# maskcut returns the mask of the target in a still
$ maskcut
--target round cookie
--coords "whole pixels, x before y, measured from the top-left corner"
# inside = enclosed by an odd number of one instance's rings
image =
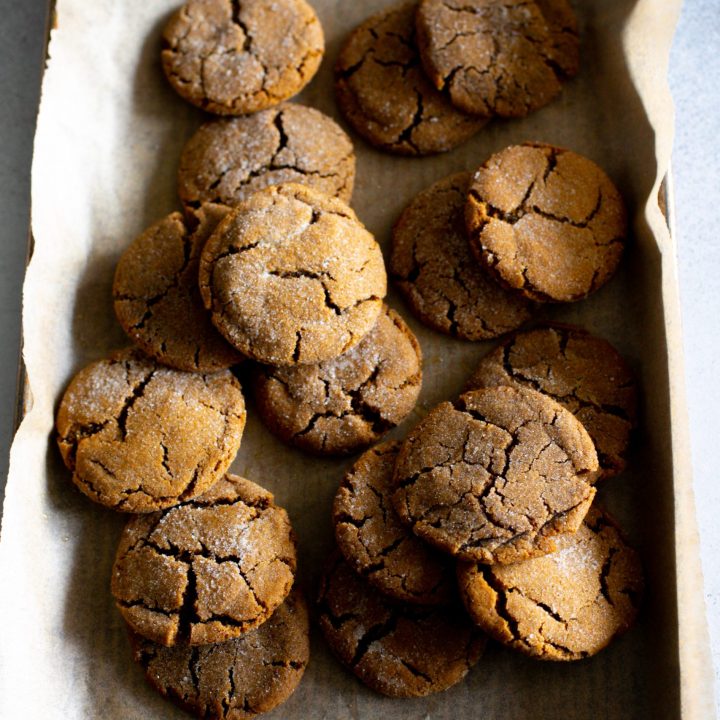
[[[351,199],[355,173],[355,159],[353,146],[349,138],[333,120],[316,109],[293,103],[287,103],[249,116],[214,120],[202,125],[186,144],[181,155],[178,179],[179,196],[186,207],[195,207],[203,201],[233,206],[264,187],[285,182],[294,182],[308,185],[346,202]]]
[[[244,354],[260,362],[277,366],[320,362],[342,354],[358,343],[372,328],[381,312],[387,281],[382,254],[378,244],[349,207],[340,201],[301,185],[286,184],[267,188],[256,193],[229,214],[208,241],[202,254],[199,277],[202,296],[216,326],[229,342]]]
[[[405,602],[428,605],[446,605],[456,598],[455,567],[450,558],[439,553],[413,535],[400,521],[391,505],[393,471],[401,443],[393,440],[374,447],[361,456],[345,476],[335,496],[332,514],[338,547],[353,570],[366,579],[384,594]]]
[[[413,410],[421,388],[422,376],[422,361],[420,347],[413,333],[395,311],[385,305],[375,326],[357,345],[342,355],[318,364],[285,367],[257,366],[253,384],[258,412],[271,431],[285,441],[303,450],[320,455],[339,455],[352,453],[369,446],[402,421]]]
[[[575,415],[588,432],[595,445],[603,478],[619,474],[625,467],[630,434],[636,422],[637,406],[637,386],[631,369],[611,344],[578,327],[555,325],[529,330],[515,335],[484,357],[466,385],[466,390],[503,385],[518,385],[535,389],[551,397]]]
[[[515,329],[530,318],[530,303],[519,295],[503,288],[478,267],[469,249],[464,216],[467,193],[472,177],[472,173],[459,173],[439,181],[415,197],[394,225],[390,272],[414,313],[421,321],[433,329],[452,336],[474,341],[492,338]]]
[[[261,0],[189,0],[172,17],[163,31],[162,65],[168,80],[179,95],[191,103],[209,112],[222,115],[240,115],[256,112],[277,104],[299,92],[312,78],[319,66],[324,50],[324,39],[321,25],[312,7],[304,0],[275,0],[271,3]]]
[[[460,590],[471,617],[491,637],[529,656],[546,660],[577,660],[593,655],[606,647],[613,638],[631,627],[636,618],[643,590],[643,576],[639,557],[625,542],[618,528],[609,516],[596,507],[592,507],[576,533],[557,536],[557,551],[545,556],[506,566],[459,563],[458,570]]]
[[[397,5],[373,15],[350,34],[342,47],[335,66],[335,89],[339,108],[352,127],[369,142],[383,150],[404,155],[423,155],[450,150],[468,139],[484,126],[487,120],[469,116],[457,110],[442,93],[438,92],[425,77],[415,45],[414,17],[417,6],[416,1]]]
[[[573,152],[543,144],[526,143],[508,147],[494,155],[477,171],[469,191],[466,220],[472,251],[498,281],[534,300],[542,302],[568,302],[582,299],[605,284],[614,273],[621,257],[627,232],[626,214],[621,196],[607,175],[591,161]]]
[[[263,626],[227,642],[196,647],[181,645],[166,647],[132,634],[133,658],[143,669],[150,684],[162,695],[199,718],[219,720],[240,720],[268,712],[288,699],[299,684],[309,660],[309,624],[306,604],[298,590],[294,590]]]
[[[161,512],[136,516],[127,523],[120,539],[112,574],[111,590],[121,614],[134,632],[163,645],[182,643],[194,645],[222,642],[238,636],[263,623],[285,599],[293,585],[296,566],[296,552],[293,532],[286,511],[275,505],[273,495],[263,488],[241,477],[228,474],[203,495]]]
[[[56,419],[57,441],[66,466],[73,472],[73,481],[82,492],[96,502],[119,511],[141,513],[156,511],[200,495],[222,477],[234,458],[240,445],[246,417],[244,402],[239,383],[228,370],[210,374],[187,373],[160,366],[136,350],[126,349],[86,366],[71,381],[60,403]]]
[[[352,571],[339,553],[335,553],[328,564],[321,585],[318,601],[320,627],[333,652],[362,682],[375,691],[391,697],[410,697],[423,696],[442,691],[460,682],[484,651],[485,640],[459,608],[430,607],[400,603],[384,597]]]
[[[435,87],[448,93],[452,103],[462,111],[483,116],[521,117],[548,104],[560,91],[563,81],[576,75],[579,67],[579,43],[577,23],[568,0],[421,0],[416,17],[418,45],[424,68]]]
[[[220,206],[204,205],[187,220],[179,213],[172,213],[143,232],[123,253],[116,268],[113,289],[114,309],[120,325],[134,343],[160,363],[181,370],[192,372],[213,372],[241,362],[242,356],[226,342],[213,325],[203,305],[198,286],[198,270],[200,253],[207,239],[228,210]]]
[[[533,390],[516,387],[498,387],[472,391],[451,402],[441,403],[409,434],[399,454],[394,475],[393,503],[398,516],[422,539],[451,554],[484,563],[512,563],[554,550],[553,535],[577,530],[596,493],[591,483],[599,466],[591,438],[573,415],[553,400]]]

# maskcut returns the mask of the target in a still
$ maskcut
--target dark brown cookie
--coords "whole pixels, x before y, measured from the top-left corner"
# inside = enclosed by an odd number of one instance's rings
[[[503,385],[518,385],[535,389],[551,397],[574,414],[587,430],[595,445],[603,478],[615,475],[624,470],[631,431],[636,422],[637,404],[637,389],[633,373],[625,361],[610,343],[580,328],[559,325],[539,328],[516,334],[482,359],[477,369],[466,385],[466,390]]]
[[[372,144],[390,152],[406,155],[425,155],[449,150],[465,141],[483,127],[485,120],[467,115],[454,108],[447,98],[433,87],[424,75],[415,43],[414,18],[417,2],[409,2],[391,7],[372,16],[351,33],[342,47],[335,66],[335,87],[338,104],[343,114],[356,131]]]
[[[466,218],[471,248],[476,256],[500,282],[536,301],[568,302],[582,299],[605,284],[614,273],[621,257],[627,232],[626,214],[621,196],[607,175],[591,161],[573,152],[543,144],[526,143],[506,148],[494,155],[477,171],[469,191]]]
[[[421,0],[416,18],[418,42],[424,67],[435,87],[448,92],[453,104],[463,111],[484,116],[520,117],[547,104],[560,92],[562,81],[577,74],[579,63],[579,44],[577,22],[567,0]]]
[[[390,272],[413,311],[421,321],[437,331],[468,340],[480,340],[492,338],[515,329],[529,318],[531,304],[517,294],[503,288],[476,263],[469,249],[464,213],[468,190],[472,177],[472,173],[459,173],[439,181],[413,199],[394,225]]]
[[[288,103],[249,116],[211,121],[201,126],[184,147],[180,160],[178,180],[179,195],[186,207],[195,207],[203,201],[233,206],[253,193],[270,185],[291,182],[305,184],[347,202],[351,199],[355,173],[355,159],[353,146],[349,138],[333,120],[316,109],[292,103]]]
[[[200,497],[160,512],[138,516],[128,522],[121,537],[113,569],[111,588],[119,610],[134,632],[163,645],[172,645],[180,642],[197,645],[226,641],[262,624],[284,600],[293,585],[296,561],[294,536],[286,511],[274,504],[272,493],[243,478],[228,474]]]
[[[61,400],[56,419],[57,441],[65,463],[73,473],[73,480],[80,490],[94,501],[119,511],[140,513],[156,511],[200,495],[222,477],[237,453],[245,424],[246,413],[240,385],[228,370],[210,374],[187,373],[160,366],[137,351],[128,349],[114,353],[110,358],[91,363],[74,377]]]
[[[287,700],[298,686],[309,660],[309,627],[307,607],[299,591],[294,590],[263,626],[227,642],[196,647],[184,645],[165,647],[131,633],[134,660],[142,667],[150,684],[161,694],[187,711],[205,720],[242,720],[267,712]]]
[[[454,563],[448,558],[420,540],[400,521],[391,505],[393,471],[401,443],[394,441],[376,446],[361,456],[344,477],[335,497],[332,515],[338,547],[354,570],[385,594],[402,601],[427,605],[447,605],[456,597]]]
[[[342,355],[318,364],[289,367],[260,366],[256,369],[254,389],[258,411],[268,427],[283,440],[306,451],[322,455],[339,455],[351,453],[367,447],[403,420],[414,408],[422,383],[422,363],[420,347],[413,333],[395,311],[385,306],[376,324],[358,345]]]
[[[485,563],[511,563],[554,550],[553,535],[577,530],[596,493],[590,483],[598,469],[597,455],[590,437],[576,418],[552,399],[533,390],[517,387],[482,388],[465,394],[453,403],[442,402],[410,433],[399,454],[395,470],[393,504],[402,521],[410,525],[417,536],[458,557]]]
[[[384,597],[352,571],[340,554],[336,553],[328,564],[322,582],[318,600],[320,627],[333,652],[366,685],[377,692],[392,697],[424,696],[444,690],[460,682],[479,659],[485,646],[485,638],[474,630],[471,622],[459,608],[430,607],[400,603]]]
[[[318,69],[324,50],[324,39],[321,25],[312,7],[304,0],[275,0],[271,3],[261,0],[189,0],[171,18],[163,33],[162,65],[168,80],[181,97],[206,111],[222,115],[241,115],[258,111],[275,105],[298,93],[310,80]]]
[[[608,645],[613,638],[631,627],[636,618],[643,590],[643,573],[638,555],[625,542],[617,526],[606,513],[593,506],[576,533],[557,536],[557,551],[545,556],[506,566],[459,563],[458,574],[461,593],[472,618],[491,637],[530,656],[547,660],[577,660],[593,655]]]

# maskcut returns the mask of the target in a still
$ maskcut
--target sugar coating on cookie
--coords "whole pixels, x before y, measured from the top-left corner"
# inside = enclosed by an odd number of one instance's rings
[[[398,602],[385,597],[355,573],[337,551],[327,564],[318,597],[319,625],[332,651],[361,681],[376,692],[392,697],[410,697],[425,696],[442,691],[460,682],[479,659],[485,647],[485,638],[474,627],[460,607],[430,607]]]
[[[502,287],[477,264],[469,249],[464,213],[468,191],[472,178],[472,173],[458,173],[437,182],[414,198],[405,209],[394,226],[390,264],[390,274],[397,284],[414,313],[429,327],[452,336],[474,341],[492,338],[515,329],[530,317],[531,303],[517,294]]]
[[[459,586],[466,606],[472,618],[490,637],[532,657],[548,660],[578,660],[595,654],[608,645],[613,638],[631,627],[637,615],[643,591],[643,574],[638,554],[627,545],[614,521],[600,509],[592,507],[576,533],[557,536],[557,551],[545,556],[510,565],[484,565],[460,562],[458,569]]]
[[[341,48],[335,67],[335,87],[338,104],[344,116],[356,131],[374,145],[391,152],[406,155],[422,155],[447,151],[467,140],[485,124],[486,120],[469,116],[456,109],[444,95],[436,90],[425,76],[415,44],[414,16],[418,3],[410,2],[397,5],[373,15],[350,34]]]
[[[352,143],[347,135],[333,120],[316,109],[293,103],[287,103],[248,116],[214,120],[202,125],[186,144],[182,152],[178,176],[179,196],[186,207],[194,207],[205,201],[234,206],[254,192],[270,185],[291,182],[305,184],[347,202],[351,199],[355,174],[355,157]]]
[[[66,466],[73,472],[73,481],[82,492],[96,502],[119,511],[141,513],[156,511],[200,495],[222,477],[237,453],[244,429],[246,414],[240,385],[229,371],[206,374],[182,372],[161,366],[138,351],[128,349],[88,365],[72,379],[60,403],[56,419],[57,441]]]
[[[596,493],[590,482],[598,469],[597,455],[590,437],[574,415],[546,396],[523,387],[482,388],[465,394],[455,401],[440,403],[408,436],[399,454],[395,470],[393,504],[398,515],[420,538],[455,556],[484,563],[509,563],[553,551],[555,534],[577,530]]]
[[[254,483],[238,476],[227,474],[201,496],[160,512],[136,516],[127,523],[121,536],[112,573],[111,589],[120,612],[134,632],[163,645],[171,645],[182,642],[192,645],[222,642],[242,634],[263,623],[284,600],[293,585],[296,562],[294,535],[286,512],[275,504],[271,493]]]
[[[277,366],[319,362],[338,356],[357,344],[373,327],[381,311],[387,284],[384,262],[379,245],[350,208],[341,201],[301,185],[286,184],[267,188],[256,193],[229,214],[208,241],[202,254],[199,277],[202,296],[216,326],[229,342],[244,354],[260,362]]]
[[[319,66],[324,50],[324,38],[321,25],[312,7],[304,0],[196,0],[190,0],[172,16],[163,33],[162,65],[168,80],[182,98],[209,112],[222,115],[240,115],[256,112],[277,104],[299,92],[312,78]]]
[[[596,447],[602,478],[619,474],[625,467],[631,432],[636,423],[637,407],[637,385],[632,371],[625,360],[610,343],[578,327],[555,325],[517,333],[483,358],[466,385],[466,391],[489,386],[516,385],[533,388],[551,397],[574,414],[588,432]]]
[[[332,515],[338,547],[353,569],[383,593],[401,601],[427,605],[450,605],[456,594],[453,561],[421,541],[399,520],[391,504],[393,470],[401,444],[396,440],[378,445],[364,453],[347,472],[335,496]]]
[[[285,367],[257,366],[253,385],[257,408],[265,424],[283,440],[306,451],[320,455],[339,455],[351,453],[367,447],[403,420],[415,406],[422,384],[422,360],[420,347],[414,335],[397,312],[385,306],[372,330],[353,348],[336,358],[319,363]]]
[[[425,70],[437,88],[447,92],[453,104],[463,111],[483,116],[520,117],[547,104],[560,92],[563,81],[574,76],[579,68],[579,43],[577,23],[572,10],[566,0],[421,0],[416,17],[418,43]]]
[[[268,712],[287,700],[299,685],[309,660],[309,624],[307,607],[299,590],[295,589],[266,622],[256,629],[227,642],[194,647],[183,644],[166,647],[131,633],[133,658],[143,669],[149,682],[158,692],[196,717],[220,720],[241,720]]]
[[[528,143],[506,148],[492,156],[476,173],[470,189],[466,209],[466,220],[472,252],[500,282],[534,300],[544,302],[568,302],[582,299],[605,284],[614,273],[621,258],[627,232],[626,212],[619,192],[605,173],[593,162],[573,152],[545,144]]]

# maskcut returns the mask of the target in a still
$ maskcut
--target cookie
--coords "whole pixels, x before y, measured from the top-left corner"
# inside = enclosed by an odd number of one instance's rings
[[[385,305],[375,326],[357,345],[342,355],[318,364],[283,367],[258,366],[253,383],[258,412],[271,431],[285,441],[303,450],[320,455],[340,455],[355,452],[369,446],[402,421],[413,410],[421,388],[422,376],[422,361],[420,347],[413,333],[395,311]]]
[[[397,5],[373,15],[349,35],[340,51],[335,68],[335,90],[339,108],[351,126],[370,143],[386,151],[403,155],[423,155],[447,151],[464,142],[484,126],[485,120],[458,111],[443,94],[437,91],[425,77],[415,43],[414,18],[417,2],[410,2]]]
[[[111,588],[119,610],[134,632],[163,645],[171,645],[181,642],[194,645],[222,642],[238,636],[265,622],[290,592],[296,568],[296,553],[293,533],[286,511],[275,505],[271,493],[251,481],[228,474],[201,496],[160,512],[136,516],[127,523],[121,536],[113,569]]]
[[[416,19],[418,44],[424,68],[436,88],[447,92],[453,104],[462,111],[483,116],[521,117],[548,104],[561,90],[562,82],[576,75],[579,67],[579,43],[577,23],[571,8],[566,0],[421,0]]]
[[[174,212],[153,225],[132,242],[120,258],[116,269],[113,287],[114,308],[118,321],[131,340],[147,354],[162,364],[180,370],[205,373],[227,368],[242,361],[242,357],[215,329],[203,305],[198,286],[198,269],[200,252],[209,236],[228,210],[220,206],[206,205],[198,209],[187,221],[180,213]]]
[[[391,502],[393,469],[401,444],[396,440],[373,447],[361,456],[346,474],[335,496],[332,515],[338,547],[353,570],[384,594],[404,602],[428,605],[448,605],[456,596],[454,565],[451,560],[421,541],[402,524],[393,509]]]
[[[375,691],[391,697],[407,697],[424,696],[444,690],[460,682],[484,651],[485,640],[459,608],[429,607],[396,602],[385,597],[354,573],[337,552],[328,563],[321,585],[318,601],[320,627],[332,651],[362,682]]]
[[[348,202],[351,198],[355,174],[355,159],[353,146],[349,138],[333,120],[316,109],[293,103],[287,103],[249,116],[213,120],[201,126],[184,147],[180,160],[178,186],[180,198],[186,207],[195,207],[204,201],[233,206],[246,199],[254,192],[270,185],[288,182],[302,183]]]
[[[459,563],[458,578],[462,596],[472,618],[489,636],[529,656],[546,660],[578,660],[595,654],[608,645],[613,638],[631,627],[636,618],[643,590],[643,576],[639,557],[626,543],[612,519],[597,507],[592,507],[576,533],[557,536],[557,551],[545,556],[506,566]]]
[[[534,300],[542,302],[568,302],[582,299],[605,284],[614,273],[621,258],[627,232],[626,212],[621,196],[607,175],[591,161],[573,152],[545,144],[526,143],[508,147],[494,155],[477,171],[469,191],[466,220],[472,251],[498,281]]]
[[[131,633],[134,660],[142,667],[150,684],[162,695],[197,717],[209,720],[241,720],[267,712],[287,700],[299,684],[309,660],[309,624],[306,604],[299,590],[294,590],[265,623],[255,630],[227,642],[196,647],[185,645],[166,647]]]
[[[394,475],[393,505],[401,520],[411,526],[416,535],[444,551],[464,559],[487,563],[511,563],[554,550],[553,535],[577,530],[596,493],[591,483],[599,467],[592,439],[573,415],[547,396],[518,386],[473,390],[453,402],[442,402],[409,434],[399,454]]]
[[[57,441],[65,464],[73,473],[73,481],[82,492],[96,502],[119,511],[141,513],[157,511],[201,495],[222,477],[237,453],[245,424],[246,414],[240,385],[228,370],[210,374],[188,373],[162,367],[136,350],[126,349],[88,365],[72,379],[60,403],[56,419]]]
[[[459,173],[439,181],[415,197],[405,209],[394,226],[390,264],[390,274],[397,284],[413,312],[422,322],[435,330],[456,337],[473,341],[493,338],[517,328],[530,317],[531,304],[517,294],[503,288],[477,265],[469,249],[464,215],[467,193],[472,177],[472,173]]]
[[[299,92],[312,78],[319,66],[324,50],[324,38],[321,25],[312,7],[304,0],[275,0],[271,3],[261,0],[189,0],[172,17],[163,31],[162,65],[169,82],[181,97],[208,112],[223,115],[240,115],[256,112],[278,104]]]
[[[503,385],[516,385],[533,388],[551,397],[575,415],[588,432],[595,445],[603,478],[615,475],[624,470],[631,431],[636,424],[637,404],[637,387],[632,371],[624,360],[610,343],[577,327],[556,325],[539,328],[516,334],[483,358],[466,386],[466,390]]]
[[[244,354],[260,362],[277,366],[320,362],[342,354],[358,343],[373,327],[381,311],[387,283],[383,259],[379,246],[351,209],[341,201],[300,185],[286,184],[267,188],[256,193],[229,214],[208,241],[202,254],[199,277],[202,296],[216,326],[231,344]]]

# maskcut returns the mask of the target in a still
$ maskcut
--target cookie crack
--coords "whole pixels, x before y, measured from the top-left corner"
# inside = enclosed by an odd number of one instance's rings
[[[393,144],[398,144],[407,143],[416,153],[420,152],[418,147],[414,142],[412,136],[415,129],[422,123],[423,115],[423,96],[416,88],[415,90],[417,101],[416,109],[410,123],[399,135]]]
[[[418,678],[424,680],[428,685],[432,684],[433,680],[430,676],[423,672],[404,658],[398,658],[403,666],[413,675]]]
[[[354,668],[358,665],[374,643],[378,642],[390,634],[395,631],[398,619],[396,614],[392,613],[388,619],[384,622],[378,623],[368,628],[358,641],[355,652],[349,663],[350,667]]]
[[[507,600],[507,596],[513,589],[507,588],[492,572],[487,566],[476,565],[476,571],[479,572],[485,582],[493,591],[495,596],[493,608],[495,613],[505,624],[505,628],[514,642],[521,642],[521,635],[518,620],[513,616],[508,607]]]

